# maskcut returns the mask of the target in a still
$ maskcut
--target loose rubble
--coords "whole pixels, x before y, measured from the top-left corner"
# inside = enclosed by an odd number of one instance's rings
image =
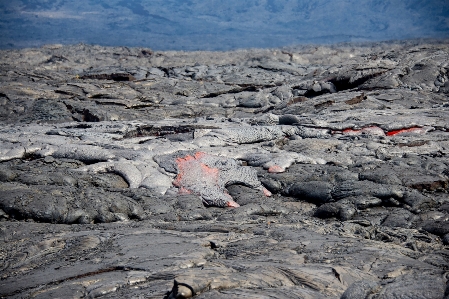
[[[304,298],[449,298],[449,80],[449,46],[447,41],[407,41],[363,45],[311,46],[226,52],[155,52],[143,48],[49,45],[41,48],[1,51],[0,114],[0,246],[1,266],[0,297],[5,298]]]

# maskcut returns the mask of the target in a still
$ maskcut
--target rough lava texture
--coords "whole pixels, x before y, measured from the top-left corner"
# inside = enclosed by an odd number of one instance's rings
[[[180,192],[200,195],[205,205],[209,206],[226,207],[240,207],[226,191],[225,187],[234,184],[240,184],[263,190],[268,197],[272,194],[264,188],[258,180],[256,170],[248,167],[245,168],[238,165],[234,159],[229,159],[217,156],[209,155],[203,152],[197,152],[194,154],[176,158],[176,162],[178,173],[173,183],[176,187],[180,188]]]
[[[395,298],[449,298],[449,45],[447,41],[405,41],[385,43],[295,47],[224,52],[156,52],[144,48],[48,45],[40,48],[0,51],[0,298],[347,298],[368,299]]]

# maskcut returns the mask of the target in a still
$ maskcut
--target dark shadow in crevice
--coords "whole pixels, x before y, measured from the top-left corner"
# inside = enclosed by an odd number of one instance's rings
[[[309,90],[303,95],[308,98],[313,98],[324,94],[328,94],[331,92],[327,90],[324,90],[317,92],[313,90]]]
[[[327,81],[333,83],[337,90],[337,92],[347,90],[355,89],[359,90],[364,88],[360,88],[360,86],[366,82],[371,79],[379,76],[385,73],[386,71],[387,70],[380,72],[364,76],[358,79],[351,82],[351,77],[346,76],[338,77],[333,78]]]
[[[135,77],[130,74],[126,73],[112,73],[110,74],[89,74],[81,76],[80,79],[87,79],[104,80],[123,81],[134,81]]]
[[[193,133],[196,129],[217,129],[219,128],[214,126],[192,125],[168,126],[163,126],[143,125],[145,126],[140,126],[133,130],[127,132],[124,136],[124,138],[131,138],[149,136],[163,136],[177,134]]]

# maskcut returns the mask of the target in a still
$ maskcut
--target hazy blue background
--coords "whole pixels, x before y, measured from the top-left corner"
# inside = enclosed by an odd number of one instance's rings
[[[28,47],[51,43],[73,44],[82,42],[87,44],[138,46],[148,47],[158,50],[223,50],[252,47],[274,47],[298,44],[421,38],[440,38],[449,37],[449,0],[268,0],[78,0],[0,0],[0,48]]]

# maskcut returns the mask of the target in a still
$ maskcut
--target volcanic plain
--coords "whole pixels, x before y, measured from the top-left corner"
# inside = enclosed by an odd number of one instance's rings
[[[0,51],[0,298],[338,298],[346,299],[449,298],[449,74],[449,42],[426,40],[326,46],[305,46],[220,52],[162,52],[144,48],[106,47],[87,45],[49,45],[38,48]]]

